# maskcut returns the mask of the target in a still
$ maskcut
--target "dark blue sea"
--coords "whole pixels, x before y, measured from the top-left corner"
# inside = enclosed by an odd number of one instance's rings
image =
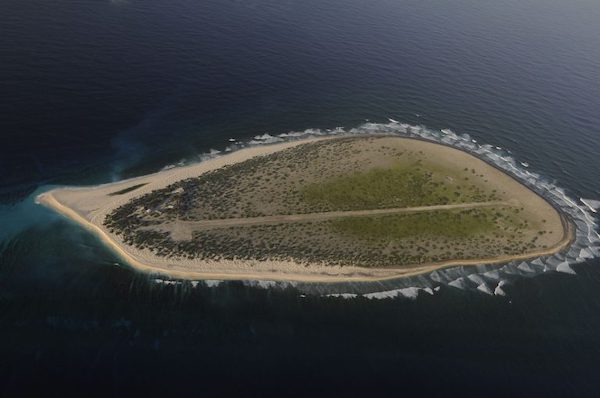
[[[442,285],[434,294],[380,300],[336,298],[304,293],[293,286],[264,286],[239,282],[214,284],[168,281],[130,269],[88,232],[34,203],[35,195],[54,186],[97,184],[157,171],[168,165],[198,161],[203,153],[260,135],[356,127],[368,122],[387,123],[389,118],[434,130],[447,129],[503,149],[575,198],[600,198],[600,2],[593,0],[169,0],[1,0],[0,12],[0,396],[122,396],[153,395],[230,396],[598,396],[600,389],[600,261],[596,258],[573,266],[575,274],[548,272],[513,279],[502,296]]]

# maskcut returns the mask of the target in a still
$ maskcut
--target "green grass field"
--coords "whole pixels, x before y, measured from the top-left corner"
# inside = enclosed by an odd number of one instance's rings
[[[337,210],[367,209],[439,205],[459,203],[491,201],[499,199],[492,193],[485,193],[477,184],[465,182],[461,184],[451,184],[419,164],[414,164],[407,166],[398,165],[388,168],[378,168],[332,179],[322,183],[314,183],[305,187],[303,191],[303,199],[311,205]]]
[[[494,209],[475,209],[471,210],[425,212],[421,213],[402,214],[374,217],[358,217],[338,219],[332,222],[332,226],[336,232],[354,236],[361,239],[374,240],[399,240],[411,237],[427,238],[431,239],[441,237],[456,239],[467,238],[489,233],[496,230],[500,233],[506,225],[513,231],[518,228],[509,216]],[[501,214],[500,218],[496,214]]]

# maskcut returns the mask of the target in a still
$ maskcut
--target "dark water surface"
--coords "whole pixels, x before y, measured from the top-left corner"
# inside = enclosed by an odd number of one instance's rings
[[[182,160],[193,161],[211,148],[224,149],[229,138],[248,139],[259,134],[358,126],[367,119],[384,122],[391,118],[436,129],[449,128],[495,146],[501,146],[576,197],[600,199],[600,142],[600,3],[592,0],[571,1],[545,0],[506,1],[210,0],[101,0],[79,1],[4,0],[1,4],[0,41],[0,395],[37,390],[50,395],[79,394],[121,395],[144,390],[155,394],[188,391],[198,395],[258,394],[399,395],[412,393],[444,395],[595,396],[600,385],[600,265],[597,259],[575,267],[577,275],[553,273],[518,280],[507,288],[507,298],[444,287],[434,295],[421,295],[415,300],[345,300],[301,295],[296,289],[265,289],[232,282],[212,287],[187,283],[167,285],[116,264],[117,259],[88,233],[33,203],[34,194],[52,185],[101,183],[156,170]]]

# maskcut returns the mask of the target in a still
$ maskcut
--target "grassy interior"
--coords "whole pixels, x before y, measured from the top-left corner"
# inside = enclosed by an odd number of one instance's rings
[[[479,209],[477,210],[455,211],[441,211],[392,215],[377,217],[354,217],[335,220],[332,224],[333,228],[338,232],[351,235],[363,239],[376,240],[404,239],[409,237],[430,238],[442,237],[453,238],[463,238],[475,236],[484,233],[488,233],[496,229],[500,229],[499,225],[500,219],[495,216],[496,211],[489,209]],[[504,223],[512,225],[513,223],[506,216],[502,215]]]
[[[376,168],[363,172],[355,172],[351,174],[333,178],[323,182],[309,184],[303,190],[303,199],[312,206],[316,206],[339,210],[426,206],[458,203],[491,201],[498,199],[494,193],[486,193],[476,184],[471,183],[453,184],[449,182],[457,179],[447,175],[448,171],[444,174],[438,174],[430,171],[429,165],[423,166],[420,161],[409,165],[397,164],[387,168]]]

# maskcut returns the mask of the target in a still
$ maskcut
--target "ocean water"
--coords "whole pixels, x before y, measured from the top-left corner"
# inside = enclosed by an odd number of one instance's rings
[[[128,269],[92,236],[70,222],[34,204],[35,195],[53,186],[95,184],[155,171],[172,164],[198,161],[212,149],[223,150],[234,139],[245,143],[265,134],[363,128],[368,121],[388,125],[388,118],[433,130],[449,129],[491,146],[559,187],[572,198],[600,199],[600,3],[592,0],[457,1],[259,0],[178,0],[4,1],[0,24],[0,396],[42,391],[48,395],[158,393],[189,392],[198,395],[333,395],[384,394],[560,396],[594,396],[600,386],[600,262],[596,257],[572,266],[574,274],[553,271],[515,274],[497,296],[459,285],[433,284],[430,292],[407,287],[395,298],[380,300],[348,296],[326,297],[317,289],[265,283],[172,281]]]

